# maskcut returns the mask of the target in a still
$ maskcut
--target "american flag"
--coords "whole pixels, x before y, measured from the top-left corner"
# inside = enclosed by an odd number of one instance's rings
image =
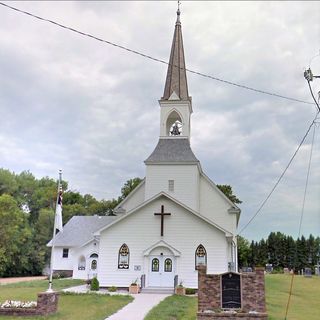
[[[56,229],[60,231],[60,233],[63,229],[62,220],[62,197],[63,193],[62,191],[62,187],[61,187],[58,195],[57,202],[55,217],[55,223]]]

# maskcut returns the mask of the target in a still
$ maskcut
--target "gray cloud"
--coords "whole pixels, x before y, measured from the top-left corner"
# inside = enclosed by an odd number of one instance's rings
[[[159,108],[157,100],[162,96],[166,72],[166,66],[36,20],[0,7],[0,54],[0,165],[16,172],[28,169],[38,177],[45,176],[55,177],[61,167],[71,189],[92,194],[100,199],[119,196],[121,185],[128,179],[137,176],[144,176],[144,161],[155,147],[159,133]],[[302,73],[310,60],[319,50],[320,31],[318,22],[320,18],[320,4],[315,2],[206,2],[182,2],[182,24],[187,67],[191,69],[264,90],[312,101]],[[293,102],[244,90],[188,73],[189,91],[193,98],[192,135],[192,146],[205,171],[216,183],[232,185],[237,195],[243,200],[240,227],[246,223],[274,185],[299,143],[315,113],[311,105]],[[82,2],[9,2],[15,6],[164,60],[168,60],[175,19],[176,2]],[[297,236],[310,143],[309,136],[306,144],[296,158],[284,179],[262,212],[243,234],[249,238],[259,239],[272,231],[281,231]],[[319,159],[319,133],[314,151],[312,171],[302,231],[306,234],[319,234]],[[320,70],[320,59],[313,59],[312,66],[315,73]]]

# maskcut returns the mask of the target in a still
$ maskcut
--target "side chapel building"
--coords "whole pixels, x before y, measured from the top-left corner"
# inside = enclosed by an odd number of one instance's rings
[[[237,270],[237,256],[236,231],[241,210],[225,196],[202,170],[200,163],[191,149],[190,144],[192,101],[188,91],[180,17],[180,11],[178,10],[163,96],[160,100],[160,135],[158,143],[151,155],[144,161],[146,168],[145,178],[115,209],[116,216],[75,216],[64,226],[64,230],[57,234],[55,241],[53,267],[55,271],[62,270],[72,272],[74,278],[87,279],[97,275],[101,287],[127,287],[136,279],[145,287],[173,288],[175,284],[182,282],[185,287],[196,288],[198,284],[196,266],[200,264],[205,264],[209,273],[220,273]]]

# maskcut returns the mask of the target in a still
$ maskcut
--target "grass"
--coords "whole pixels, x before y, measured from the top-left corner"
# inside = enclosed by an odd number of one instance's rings
[[[23,320],[43,320],[47,319],[54,320],[76,320],[80,319],[93,320],[101,320],[114,313],[133,300],[130,296],[114,296],[94,294],[80,294],[61,294],[59,298],[58,311],[55,315],[44,317],[23,317]],[[37,293],[47,290],[48,285],[48,281],[42,280],[37,281],[23,282],[5,285],[1,285],[0,290],[0,301],[2,302],[7,299],[18,300],[31,300],[35,301],[37,298]],[[53,287],[56,291],[61,289],[76,285],[83,284],[81,280],[62,279],[53,281]],[[12,317],[0,316],[0,320],[7,320]]]
[[[130,296],[108,296],[95,294],[87,295],[62,294],[60,297],[58,310],[57,314],[47,317],[24,317],[23,320],[74,320],[78,319],[95,320],[101,320],[112,314],[133,300]],[[320,311],[319,303],[320,299],[320,277],[307,278],[300,276],[295,276],[292,296],[287,320],[318,320]],[[167,298],[149,312],[144,320],[195,320],[197,308],[197,297],[179,296],[174,295]],[[266,293],[267,309],[269,316],[269,320],[283,320],[285,316],[285,312],[288,299],[288,294],[290,286],[291,275],[266,275]],[[21,300],[36,300],[38,292],[45,291],[48,285],[48,281],[40,280],[39,281],[25,282],[3,285],[0,286],[0,302],[8,299]],[[53,288],[57,290],[84,283],[80,280],[62,279],[60,280],[54,280]],[[12,318],[8,317],[0,316],[0,320],[7,320]]]
[[[293,293],[291,297],[289,310],[287,319],[292,320],[319,320],[320,308],[319,304],[320,300],[320,277],[307,278],[300,276],[295,276],[293,284]],[[284,319],[288,298],[288,294],[290,287],[291,275],[266,275],[266,293],[267,309],[269,316],[269,320],[275,320]]]
[[[293,294],[291,300],[287,320],[319,320],[320,308],[319,304],[320,300],[320,277],[307,278],[300,276],[294,276]],[[195,320],[197,309],[197,298],[184,296],[170,296],[164,300],[157,306],[150,311],[145,318],[145,320]],[[266,275],[266,293],[267,311],[269,316],[269,320],[284,320],[290,286],[291,276],[280,274],[278,275]]]
[[[144,319],[145,320],[192,320],[196,319],[197,305],[197,299],[194,297],[182,296],[176,295],[168,297],[164,300],[158,305],[150,311]]]

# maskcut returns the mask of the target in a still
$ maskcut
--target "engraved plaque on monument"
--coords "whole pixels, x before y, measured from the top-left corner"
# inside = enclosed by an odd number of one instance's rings
[[[240,276],[239,274],[231,273],[232,272],[222,275],[222,308],[241,308],[241,293],[240,280]]]

